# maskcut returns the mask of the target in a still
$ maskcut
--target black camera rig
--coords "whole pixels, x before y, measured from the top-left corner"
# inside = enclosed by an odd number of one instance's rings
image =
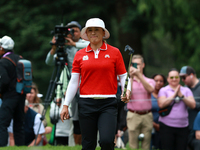
[[[33,145],[36,145],[36,143],[39,132],[42,122],[42,120],[44,120],[47,109],[48,106],[51,101],[53,96],[54,96],[55,89],[57,85],[61,85],[61,87],[62,89],[62,84],[59,83],[58,81],[60,77],[61,72],[63,69],[67,60],[67,53],[64,48],[65,48],[66,38],[68,34],[71,34],[73,38],[74,34],[74,29],[73,29],[66,27],[65,28],[62,24],[60,25],[56,25],[54,31],[51,31],[51,35],[52,33],[55,37],[56,42],[54,44],[51,40],[50,44],[52,45],[56,45],[57,48],[56,51],[57,56],[55,60],[55,67],[52,74],[48,88],[46,96],[44,100],[44,108],[42,114],[41,120],[36,138],[35,139],[35,144]],[[52,123],[54,123],[56,130],[56,123],[58,122],[59,116],[55,117],[57,118],[53,118]],[[54,145],[56,145],[56,143],[54,140]],[[56,131],[55,129],[54,132]],[[55,136],[55,133],[54,134]]]
[[[59,65],[61,62],[62,66],[66,63],[64,62],[67,62],[66,57],[67,59],[67,54],[65,50],[64,51],[66,41],[65,37],[66,38],[68,34],[71,34],[73,38],[74,34],[74,29],[63,26],[63,24],[60,25],[56,25],[54,31],[51,31],[51,35],[52,33],[55,37],[56,42],[54,44],[51,40],[50,44],[52,45],[56,45],[57,47],[56,53],[57,55],[56,60],[56,64],[57,66],[59,62]]]
[[[63,25],[57,25],[56,24],[55,29],[53,33],[55,37],[56,41],[55,45],[60,46],[65,46],[65,36],[66,38],[68,34],[72,34],[70,35],[74,36],[74,29],[62,26]]]

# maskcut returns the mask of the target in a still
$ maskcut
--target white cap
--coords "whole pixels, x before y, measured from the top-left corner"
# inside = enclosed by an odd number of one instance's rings
[[[14,41],[12,40],[13,39],[8,36],[5,36],[0,39],[0,44],[4,49],[9,50],[13,50],[14,46]]]
[[[105,28],[105,24],[104,24],[103,20],[102,20],[98,18],[93,18],[89,19],[86,23],[85,26],[81,31],[81,38],[87,41],[89,41],[88,37],[87,36],[86,31],[88,27],[101,27],[105,32],[105,37],[104,35],[103,39],[107,39],[111,36],[110,35],[109,31]]]

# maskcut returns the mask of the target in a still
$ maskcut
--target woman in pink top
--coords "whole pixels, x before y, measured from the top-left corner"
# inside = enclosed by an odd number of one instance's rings
[[[186,87],[184,87],[179,84],[180,80],[179,74],[178,70],[174,69],[171,69],[168,74],[167,80],[168,82],[170,84],[160,89],[158,96],[158,104],[160,108],[163,108],[170,105],[175,101],[175,102],[169,115],[162,117],[161,115],[159,118],[160,126],[160,130],[161,144],[163,149],[168,150],[186,150],[187,146],[188,128],[188,116],[187,107],[194,108],[195,108],[195,101],[192,93],[190,89]]]

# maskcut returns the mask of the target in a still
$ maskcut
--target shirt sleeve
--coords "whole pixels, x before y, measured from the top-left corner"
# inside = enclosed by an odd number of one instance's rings
[[[158,98],[162,96],[168,97],[167,96],[165,92],[165,90],[166,89],[162,88],[159,90],[158,97]]]
[[[72,76],[70,81],[66,92],[64,105],[70,106],[69,105],[73,99],[78,89],[79,85],[80,78],[80,74],[78,73],[72,73]]]
[[[35,116],[34,125],[34,127],[33,127],[35,135],[40,134],[44,134],[45,133],[45,129],[43,123],[41,123],[41,119],[40,120],[41,116],[39,113]],[[39,126],[40,127],[39,134],[38,132]],[[41,124],[41,127],[40,125]]]
[[[123,58],[121,53],[118,49],[116,64],[116,69],[117,75],[121,75],[126,73],[126,70]]]
[[[120,75],[119,76],[119,77],[121,85],[121,90],[124,91],[124,86],[126,81],[127,73],[124,74]],[[131,90],[129,85],[130,83],[129,84],[129,80],[128,78],[127,89],[130,90]]]
[[[194,122],[193,129],[193,130],[197,131],[195,130],[200,130],[200,112],[199,112],[196,117]]]
[[[55,58],[57,55],[56,54],[52,55],[50,54],[50,50],[49,53],[47,55],[45,62],[47,65],[52,66],[55,64]]]
[[[156,84],[155,81],[153,79],[150,79],[148,82],[154,89]]]

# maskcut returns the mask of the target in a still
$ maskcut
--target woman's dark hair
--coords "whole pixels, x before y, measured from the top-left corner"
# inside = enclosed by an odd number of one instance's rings
[[[167,82],[166,77],[162,74],[154,74],[151,78],[153,79],[158,75],[162,76],[164,84],[168,83]]]

